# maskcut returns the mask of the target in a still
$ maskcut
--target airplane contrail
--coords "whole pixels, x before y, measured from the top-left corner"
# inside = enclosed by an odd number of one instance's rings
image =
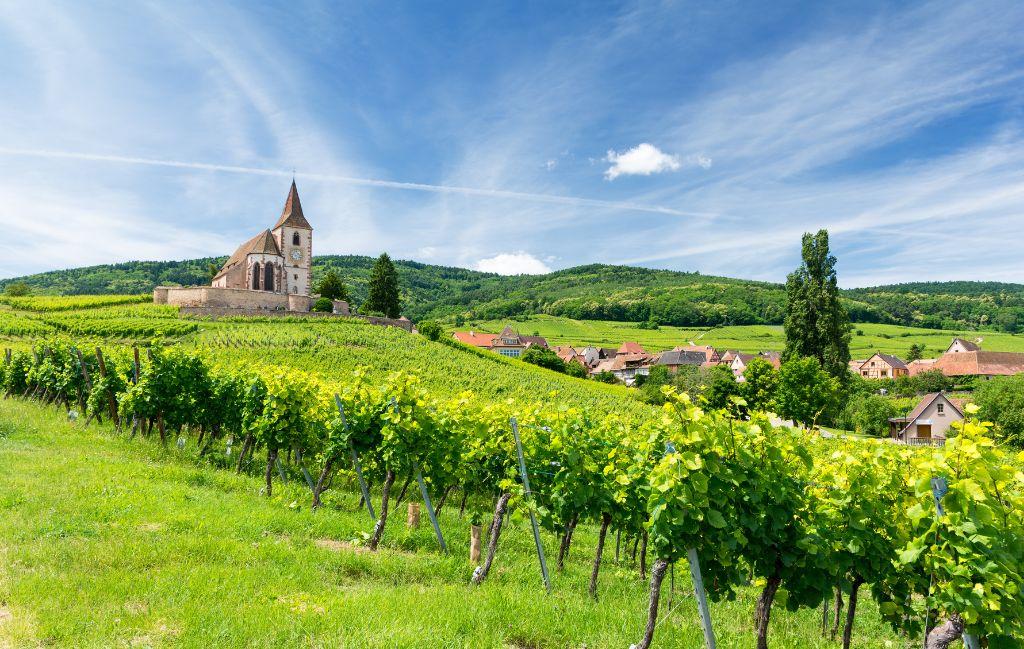
[[[364,186],[426,192],[515,199],[537,202],[589,207],[596,207],[708,219],[716,217],[714,213],[685,211],[657,205],[617,201],[612,201],[560,195],[531,193],[503,190],[394,181],[327,174],[305,173],[298,175],[308,179]],[[162,159],[77,152],[0,147],[0,155],[91,161],[152,166],[280,177],[291,177],[294,172],[288,171],[254,167]]]

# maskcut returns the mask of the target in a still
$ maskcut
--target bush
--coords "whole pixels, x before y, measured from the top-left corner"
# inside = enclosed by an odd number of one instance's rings
[[[13,282],[15,283],[8,284],[5,289],[5,295],[12,297],[21,297],[31,295],[31,288],[26,282]]]
[[[981,419],[993,422],[997,427],[998,436],[1017,447],[1024,447],[1024,373],[1013,376],[997,377],[982,383],[974,390],[974,401],[980,408],[979,414]]]
[[[602,371],[596,374],[592,377],[596,381],[604,383],[613,384],[618,382],[618,380],[612,372],[608,371]]]
[[[434,341],[438,341],[444,333],[442,326],[435,321],[425,321],[416,326],[419,333],[430,340]]]
[[[570,376],[584,379],[588,378],[589,373],[586,367],[579,363],[574,361],[565,364],[565,373]]]
[[[321,296],[332,300],[338,300],[349,301],[349,296],[347,288],[338,273],[333,268],[329,268],[324,275],[318,286],[318,291]]]
[[[326,297],[321,297],[316,300],[311,311],[318,312],[333,313],[333,304],[332,300]]]
[[[564,361],[552,350],[539,347],[530,347],[524,351],[520,358],[525,362],[547,368],[561,373],[565,373],[566,369]]]
[[[888,419],[899,416],[902,412],[894,400],[878,395],[857,395],[849,400],[839,418],[838,424],[843,428],[864,434],[882,437],[888,435],[889,426]]]
[[[671,380],[667,367],[663,366],[655,366],[650,369],[649,374],[645,377],[637,376],[637,384],[641,384],[639,379],[644,378],[643,382],[639,389],[641,400],[652,405],[662,405],[667,401],[662,391],[662,387],[670,384]]]

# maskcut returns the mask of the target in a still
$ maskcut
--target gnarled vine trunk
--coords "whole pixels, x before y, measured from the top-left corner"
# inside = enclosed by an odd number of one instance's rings
[[[964,630],[964,622],[958,615],[954,615],[943,623],[933,628],[928,634],[926,644],[926,649],[947,649],[953,642],[962,637]]]
[[[252,433],[248,433],[245,438],[238,459],[236,467],[236,474],[240,474],[242,470],[244,461],[247,455],[250,450],[254,440]]]
[[[859,587],[865,582],[858,575],[852,580],[847,609],[847,615],[843,635],[843,649],[849,649],[852,636],[852,630],[855,618],[858,593]]]
[[[265,474],[266,490],[266,495],[269,499],[272,495],[272,483],[273,469],[278,456],[278,449],[268,449],[267,462]]]
[[[321,505],[321,494],[325,491],[327,480],[333,469],[335,458],[333,455],[327,458],[323,468],[314,487],[312,499],[312,508],[317,510]]]
[[[755,613],[756,645],[757,649],[768,649],[768,644],[767,640],[772,603],[781,584],[781,562],[777,560],[775,572],[767,579],[764,587],[758,598]]]
[[[636,644],[637,649],[649,649],[652,641],[655,629],[657,625],[658,610],[660,597],[660,589],[668,567],[668,560],[658,558],[655,562],[651,571],[650,594],[648,614],[648,618],[643,638],[640,643]]]
[[[493,562],[508,503],[511,497],[511,493],[503,493],[499,498],[497,503],[491,528],[489,532],[488,549],[487,556],[483,566],[479,567],[474,573],[472,580],[473,584],[481,584],[486,578]]]
[[[593,599],[597,600],[597,584],[605,541],[608,528],[611,521],[611,515],[608,513],[602,513],[602,522],[599,534],[598,543],[594,562],[589,587],[589,594]]]
[[[557,571],[561,572],[564,567],[564,561],[568,556],[572,538],[575,529],[578,523],[579,515],[575,514],[566,525],[565,531],[562,536],[557,563]]]
[[[382,537],[385,526],[387,521],[390,491],[395,479],[395,474],[393,470],[388,469],[382,489],[382,496],[380,517],[375,525],[374,529],[368,544],[369,549],[372,551],[376,550]]]
[[[646,528],[642,533],[640,552],[640,565],[639,569],[641,578],[647,578],[647,565],[646,561],[647,557],[648,533]]]
[[[835,601],[833,621],[830,637],[833,641],[836,639],[841,622],[843,606],[844,605],[842,587],[837,585],[835,588]]]

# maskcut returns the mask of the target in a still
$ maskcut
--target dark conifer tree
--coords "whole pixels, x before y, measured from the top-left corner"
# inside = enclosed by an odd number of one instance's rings
[[[368,312],[382,313],[389,318],[397,318],[400,314],[400,302],[398,277],[397,272],[387,253],[382,253],[373,266],[368,285],[368,296],[363,308]]]

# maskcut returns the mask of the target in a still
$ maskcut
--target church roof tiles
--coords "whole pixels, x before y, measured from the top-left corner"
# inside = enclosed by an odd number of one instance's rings
[[[270,230],[265,230],[251,239],[242,244],[232,255],[223,266],[217,276],[218,277],[222,275],[233,266],[244,261],[248,254],[261,254],[280,255],[281,253],[278,245]]]
[[[305,218],[302,209],[296,186],[294,179],[293,181],[284,207],[280,217],[273,229],[277,229],[286,225],[290,227],[312,230],[311,226]]]

